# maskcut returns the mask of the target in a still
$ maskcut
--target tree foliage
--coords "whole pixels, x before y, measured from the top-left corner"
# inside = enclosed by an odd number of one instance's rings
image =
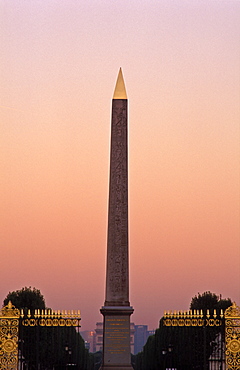
[[[211,310],[216,309],[221,309],[225,310],[230,306],[232,305],[232,302],[230,298],[224,299],[221,298],[221,296],[218,296],[214,293],[209,292],[211,291],[207,291],[201,294],[199,292],[198,295],[194,296],[191,301],[190,308],[192,310],[203,310],[204,313],[208,308],[211,312]]]
[[[19,290],[13,291],[8,293],[3,303],[5,307],[7,305],[10,300],[14,306],[19,309],[28,309],[32,310],[37,309],[46,309],[45,300],[39,289],[33,288],[29,287],[25,287]]]

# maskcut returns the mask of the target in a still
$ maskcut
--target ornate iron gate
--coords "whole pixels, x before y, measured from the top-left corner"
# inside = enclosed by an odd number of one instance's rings
[[[190,359],[190,363],[196,363],[191,368],[196,368],[210,370],[240,370],[240,308],[235,303],[224,312],[222,310],[218,312],[215,310],[210,314],[209,309],[204,316],[202,311],[193,311],[165,312],[161,327],[171,327],[175,329],[172,335],[178,335],[180,339],[184,336],[191,337],[191,343],[188,343],[188,355]],[[185,328],[185,330],[178,331],[176,328]],[[183,347],[180,351],[182,357],[184,351]],[[186,361],[184,366],[178,365],[182,368],[186,368]],[[180,362],[184,363],[184,358]],[[198,351],[199,347],[202,350]],[[195,327],[195,333],[193,331]]]
[[[225,333],[226,353],[226,364],[228,370],[240,370],[240,308],[234,302],[233,306],[229,307],[225,312]]]
[[[7,306],[6,306],[0,310],[0,369],[9,370],[13,370],[17,369],[18,361],[18,347],[19,327],[19,323],[20,311],[13,306],[10,301]]]
[[[172,312],[165,312],[160,329],[162,340],[166,343],[167,349],[166,354],[162,355],[159,362],[161,366],[167,362],[174,365],[174,367],[179,370],[185,369],[212,370],[225,370],[224,330],[224,314],[222,310],[210,312],[208,309],[204,315],[203,311],[193,310],[195,311],[183,311],[171,313]],[[171,351],[169,354],[168,346]]]
[[[163,328],[170,328],[175,329],[170,333],[172,342],[173,336],[177,334],[179,338],[186,337],[192,339],[192,344],[188,340],[189,349],[192,351],[190,360],[196,361],[196,366],[190,368],[213,370],[217,369],[226,370],[240,370],[240,308],[235,303],[223,313],[214,311],[211,315],[208,311],[204,316],[202,312],[196,311],[180,312],[166,312],[162,321]],[[25,356],[27,352],[32,350],[32,346],[33,340],[38,340],[44,344],[42,351],[46,351],[49,347],[53,346],[55,334],[62,334],[62,345],[65,346],[66,365],[69,361],[70,352],[69,343],[66,342],[65,329],[69,329],[73,331],[74,328],[80,328],[80,311],[67,311],[37,310],[33,313],[20,311],[10,303],[0,310],[0,370],[8,370],[39,369],[38,362],[34,359],[36,365],[30,365],[31,356],[27,365]],[[165,352],[159,360],[161,364],[170,362],[171,368],[174,366],[174,352],[170,345]],[[24,344],[21,334],[24,329],[28,339]],[[40,357],[41,351],[37,349],[36,358]],[[180,355],[184,357],[184,349],[179,351]],[[49,343],[49,336],[52,336],[53,341]],[[56,365],[55,369],[61,369],[61,366]],[[179,359],[184,363],[185,359]],[[61,352],[57,356],[62,356]],[[182,367],[176,367],[178,370]]]
[[[20,310],[16,309],[9,301],[8,305],[0,310],[0,369],[5,370],[22,370],[39,369],[43,367],[46,369],[51,368],[60,369],[63,367],[62,362],[72,368],[77,367],[77,355],[70,346],[72,340],[72,346],[78,344],[80,323],[80,311],[68,311],[36,310],[33,312]],[[61,343],[61,348],[55,344],[56,342]],[[54,365],[49,362],[55,361]],[[74,361],[72,361],[74,355]]]

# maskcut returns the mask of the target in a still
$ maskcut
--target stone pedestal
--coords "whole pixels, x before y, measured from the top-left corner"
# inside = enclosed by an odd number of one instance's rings
[[[122,370],[133,369],[131,365],[130,340],[130,316],[133,312],[133,308],[129,306],[124,307],[114,306],[103,306],[101,310],[100,310],[104,317],[104,334],[103,343],[104,347],[103,360],[103,365],[100,369],[105,370],[115,369]]]

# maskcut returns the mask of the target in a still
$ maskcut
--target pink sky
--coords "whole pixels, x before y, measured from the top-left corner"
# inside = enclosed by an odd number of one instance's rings
[[[82,313],[82,330],[93,329],[102,318],[99,311],[105,300],[105,273],[111,100],[119,68],[122,67],[129,101],[129,157],[130,301],[135,310],[131,320],[137,324],[148,324],[151,329],[156,328],[165,309],[188,309],[192,297],[199,292],[209,290],[240,303],[239,138],[240,106],[240,1],[171,0],[142,0],[122,1],[102,0],[38,0],[1,0],[1,29],[0,52],[1,79],[0,124],[1,129],[0,146],[0,229],[1,258],[0,281],[0,300],[4,299],[8,292],[28,285],[41,290],[48,306],[54,309],[80,309]]]

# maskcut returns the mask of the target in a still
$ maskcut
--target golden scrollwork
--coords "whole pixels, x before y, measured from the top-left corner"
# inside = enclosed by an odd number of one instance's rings
[[[235,318],[240,319],[240,307],[236,305],[235,301],[232,306],[230,306],[227,310],[226,308],[225,314],[225,318],[231,317],[229,318]]]
[[[204,317],[202,310],[201,311],[195,310],[191,311],[187,311],[183,312],[183,311],[176,312],[176,310],[173,314],[170,310],[169,312],[165,311],[163,319],[163,322],[164,326],[181,326],[196,327],[209,326],[213,327],[218,326],[222,326],[223,324],[223,314],[222,310],[217,314],[215,309],[211,316],[208,310],[206,315]]]
[[[20,311],[12,305],[11,301],[9,301],[7,306],[6,306],[1,309],[0,310],[0,316],[3,320],[4,317],[11,318],[19,318],[20,316]]]
[[[76,327],[80,326],[80,319],[65,319],[67,318],[61,319],[37,319],[30,318],[32,319],[23,319],[22,321],[22,325],[25,326],[72,326]]]
[[[8,352],[13,352],[16,348],[16,344],[13,339],[7,339],[3,341],[2,347],[4,351],[10,353]]]
[[[18,331],[19,323],[20,311],[14,307],[10,301],[9,301],[8,305],[4,307],[0,310],[0,369],[9,370],[16,370],[18,365]]]
[[[80,327],[81,316],[80,315],[80,311],[54,311],[49,309],[47,310],[35,310],[35,312],[31,312],[28,310],[27,314],[22,311],[21,314],[21,322],[23,326],[51,326],[49,327],[56,326],[69,326]]]
[[[59,312],[61,311],[54,311],[49,309],[47,310],[35,310],[35,312],[30,312],[30,310],[25,314],[22,309],[21,314],[21,324],[24,326],[46,326],[50,327],[59,326],[69,326],[80,327],[81,316],[80,315],[80,311],[65,311]]]
[[[240,370],[240,307],[235,303],[225,311],[225,332],[226,352],[226,365],[228,370]]]

